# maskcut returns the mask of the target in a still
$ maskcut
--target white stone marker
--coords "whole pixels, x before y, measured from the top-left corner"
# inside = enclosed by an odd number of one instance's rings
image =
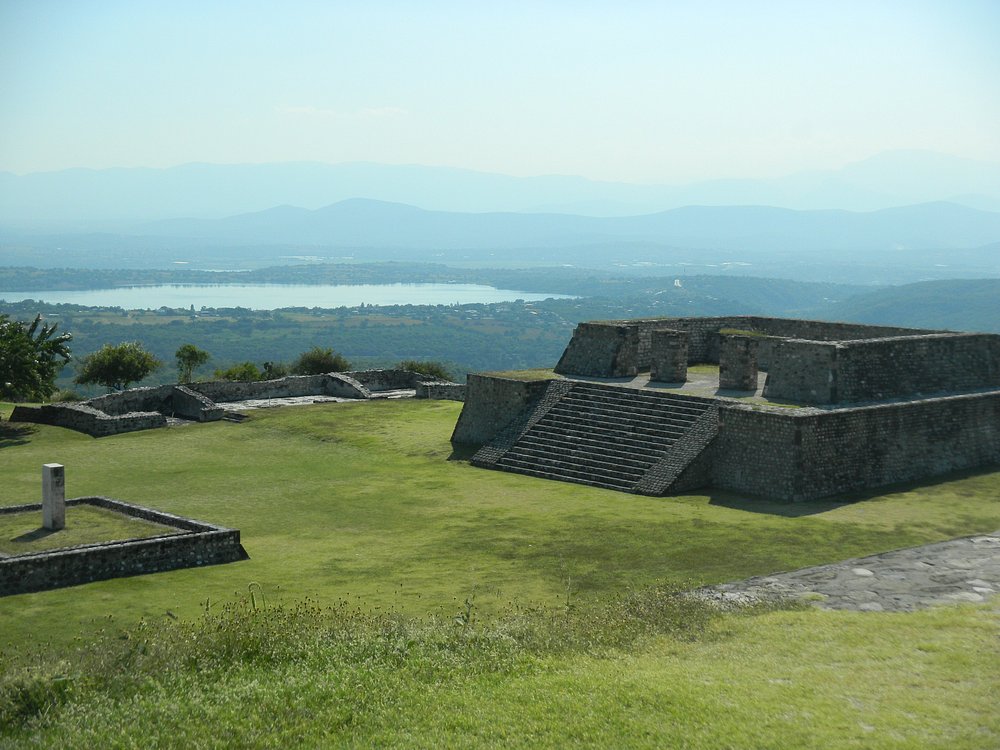
[[[42,496],[43,528],[50,530],[59,530],[65,528],[65,482],[64,465],[52,463],[42,465]]]

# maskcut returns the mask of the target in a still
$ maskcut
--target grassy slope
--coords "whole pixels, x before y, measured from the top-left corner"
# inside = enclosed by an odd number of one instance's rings
[[[664,581],[717,581],[785,569],[1000,527],[999,473],[983,473],[881,495],[860,503],[773,504],[722,494],[646,498],[474,469],[448,460],[448,436],[460,404],[416,401],[331,405],[259,412],[247,423],[201,425],[98,439],[48,427],[0,433],[0,479],[8,505],[36,496],[38,464],[55,460],[67,465],[68,495],[103,494],[241,528],[250,562],[96,583],[76,588],[0,599],[1,649],[13,664],[43,641],[87,640],[113,620],[129,627],[140,617],[160,622],[168,610],[184,620],[258,581],[271,602],[311,597],[328,604],[341,597],[368,607],[392,607],[409,614],[454,614],[473,591],[478,612],[505,610],[512,599],[561,606],[569,586],[578,609],[596,609],[621,589]],[[319,649],[294,662],[231,664],[218,672],[182,672],[144,686],[133,701],[86,690],[43,724],[25,727],[22,742],[79,746],[175,744],[277,746],[324,744],[426,746],[452,744],[725,747],[985,747],[1000,744],[995,707],[1000,651],[996,609],[956,607],[912,615],[793,612],[722,618],[705,637],[688,642],[662,636],[619,652],[528,655],[507,668],[484,669],[419,659],[335,661]]]
[[[271,599],[360,597],[371,606],[393,606],[407,613],[451,612],[474,590],[480,607],[489,610],[513,601],[543,603],[561,600],[569,586],[582,604],[626,587],[676,581],[717,582],[1000,528],[1000,504],[996,500],[1000,474],[981,474],[956,481],[891,493],[863,503],[772,504],[722,493],[666,499],[649,498],[483,470],[449,460],[448,435],[462,405],[452,402],[392,401],[259,411],[245,424],[217,423],[122,435],[98,440],[66,430],[41,426],[0,450],[0,475],[6,504],[20,504],[38,495],[38,465],[53,461],[66,464],[67,496],[101,494],[241,529],[249,562],[95,583],[88,586],[1,599],[4,640],[41,637],[71,639],[85,622],[112,612],[122,619],[194,614],[202,601],[224,599],[257,581]]]

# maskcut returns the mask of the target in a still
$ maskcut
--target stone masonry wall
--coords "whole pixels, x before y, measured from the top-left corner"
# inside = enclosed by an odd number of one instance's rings
[[[457,383],[439,382],[426,382],[424,383],[417,383],[415,391],[415,397],[419,399],[427,399],[465,401],[466,385]]]
[[[846,342],[838,352],[837,393],[839,402],[852,402],[949,391],[959,391],[1000,386],[1000,336],[992,334],[938,334],[923,336]]]
[[[465,403],[451,438],[454,444],[481,446],[519,417],[526,408],[540,399],[546,390],[550,380],[525,381],[479,374],[469,374],[467,379]]]
[[[755,391],[757,387],[758,372],[757,349],[757,338],[752,336],[724,335],[720,341],[719,376],[719,388],[743,391]]]
[[[592,322],[578,324],[570,342],[555,368],[555,372],[562,374],[599,377],[621,377],[634,375],[638,373],[637,353],[639,342],[638,328],[627,324]]]
[[[180,532],[147,538],[85,545],[0,559],[0,596],[40,591],[119,577],[237,561],[248,557],[241,546],[239,531],[176,516],[106,498],[95,497],[68,500],[67,505],[91,504],[173,527]],[[24,512],[41,512],[41,504],[0,508],[0,514]]]
[[[689,363],[709,362],[719,363],[719,330],[725,328],[753,331],[770,336],[822,341],[833,341],[920,335],[934,332],[921,329],[751,316],[719,316],[721,317],[665,318],[589,322],[578,325],[556,369],[560,374],[602,377],[615,377],[633,375],[650,367],[652,330],[673,329],[687,332],[689,337]],[[758,366],[767,371],[771,360],[771,342],[762,338],[758,345]]]
[[[836,397],[836,382],[835,375],[840,344],[832,342],[810,341],[790,339],[775,339],[770,342],[771,352],[767,378],[763,395],[770,399],[816,404],[832,403]]]
[[[650,379],[654,381],[673,383],[677,383],[686,381],[688,363],[688,336],[686,332],[669,329],[659,329],[651,332],[650,375]]]
[[[1000,392],[985,393],[835,410],[805,409],[786,410],[727,404],[720,409],[720,429],[714,445],[712,475],[713,484],[722,488],[786,500],[811,500],[834,494],[943,475],[955,471],[1000,463]]]
[[[163,427],[167,424],[166,416],[158,412],[137,412],[111,416],[81,402],[80,404],[67,404],[45,405],[39,407],[15,406],[9,421],[43,424],[73,429],[95,437],[103,437],[128,432]]]

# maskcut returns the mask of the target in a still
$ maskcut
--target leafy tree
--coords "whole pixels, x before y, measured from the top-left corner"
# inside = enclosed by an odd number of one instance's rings
[[[406,370],[430,376],[442,380],[448,381],[452,380],[452,375],[441,362],[433,361],[424,362],[412,360],[405,360],[400,362],[396,365],[396,369]]]
[[[115,346],[107,344],[97,351],[83,358],[77,375],[73,382],[80,384],[100,384],[111,390],[126,390],[132,383],[140,381],[160,367],[162,363],[142,346],[140,342],[124,342]]]
[[[253,362],[246,361],[232,366],[226,370],[218,369],[214,372],[215,377],[223,380],[247,382],[260,381],[263,377],[261,371]]]
[[[57,324],[42,323],[38,314],[30,324],[9,319],[7,315],[0,315],[0,398],[15,400],[46,400],[55,390],[54,380],[59,370],[70,358],[68,344],[72,337],[69,333],[56,334]]]
[[[208,362],[210,358],[210,354],[206,351],[199,349],[192,344],[183,344],[177,350],[175,354],[177,365],[179,378],[179,382],[184,383],[191,382],[193,377],[194,370]]]
[[[351,365],[343,356],[329,348],[322,348],[315,346],[308,351],[301,354],[291,365],[291,373],[298,375],[310,375],[334,372],[342,372],[350,370]]]

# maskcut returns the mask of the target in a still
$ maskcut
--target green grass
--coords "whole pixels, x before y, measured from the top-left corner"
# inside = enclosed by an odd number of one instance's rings
[[[163,534],[175,533],[175,529],[126,516],[109,510],[87,505],[67,506],[66,513],[66,528],[56,531],[43,530],[41,511],[0,515],[0,553],[14,555],[92,543],[148,537]]]
[[[676,588],[779,571],[1000,528],[1000,472],[980,472],[867,496],[846,496],[815,503],[781,504],[719,492],[655,499],[477,469],[449,458],[448,438],[462,404],[412,400],[318,405],[256,412],[243,424],[211,423],[95,439],[57,427],[0,425],[0,480],[4,504],[30,503],[39,493],[38,465],[55,461],[66,465],[67,496],[101,494],[240,529],[250,561],[122,579],[0,599],[0,707],[10,718],[4,746],[427,746],[463,744],[539,746],[980,748],[1000,745],[995,707],[1000,643],[996,607],[958,607],[906,615],[793,611],[685,619],[684,628],[667,627],[654,616],[660,596],[646,587]],[[220,606],[251,585],[260,607],[233,620]],[[311,608],[315,601],[322,615],[280,615]],[[128,675],[119,690],[106,675]]]
[[[951,607],[905,615],[807,611],[764,611],[718,616],[663,593],[622,599],[591,617],[518,613],[488,625],[406,620],[390,614],[363,615],[344,605],[327,611],[306,603],[293,609],[253,609],[245,601],[191,624],[149,625],[128,630],[112,626],[93,647],[43,669],[11,670],[0,685],[0,735],[6,747],[326,747],[403,747],[482,746],[490,747],[889,748],[976,750],[1000,744],[1000,720],[995,705],[1000,649],[997,614],[982,607]]]
[[[502,378],[526,381],[532,381],[558,379],[563,379],[562,375],[556,373],[551,369],[538,368],[532,369],[484,372],[479,374]]]
[[[56,461],[66,466],[67,496],[103,495],[239,529],[250,561],[95,583],[82,587],[0,599],[3,639],[15,642],[40,637],[66,642],[110,611],[125,622],[171,612],[191,617],[204,599],[221,600],[257,581],[271,599],[361,597],[370,606],[393,606],[409,614],[450,613],[473,589],[484,612],[503,608],[510,602],[548,602],[561,597],[570,580],[579,604],[586,605],[627,587],[680,582],[720,582],[1000,528],[1000,474],[988,473],[884,494],[862,503],[826,502],[784,505],[718,492],[670,498],[650,498],[484,470],[449,459],[449,434],[462,406],[458,402],[413,400],[320,405],[257,411],[243,424],[221,422],[140,432],[96,439],[64,429],[37,426],[8,439],[0,450],[0,475],[6,504],[20,504],[38,497],[40,464]]]

